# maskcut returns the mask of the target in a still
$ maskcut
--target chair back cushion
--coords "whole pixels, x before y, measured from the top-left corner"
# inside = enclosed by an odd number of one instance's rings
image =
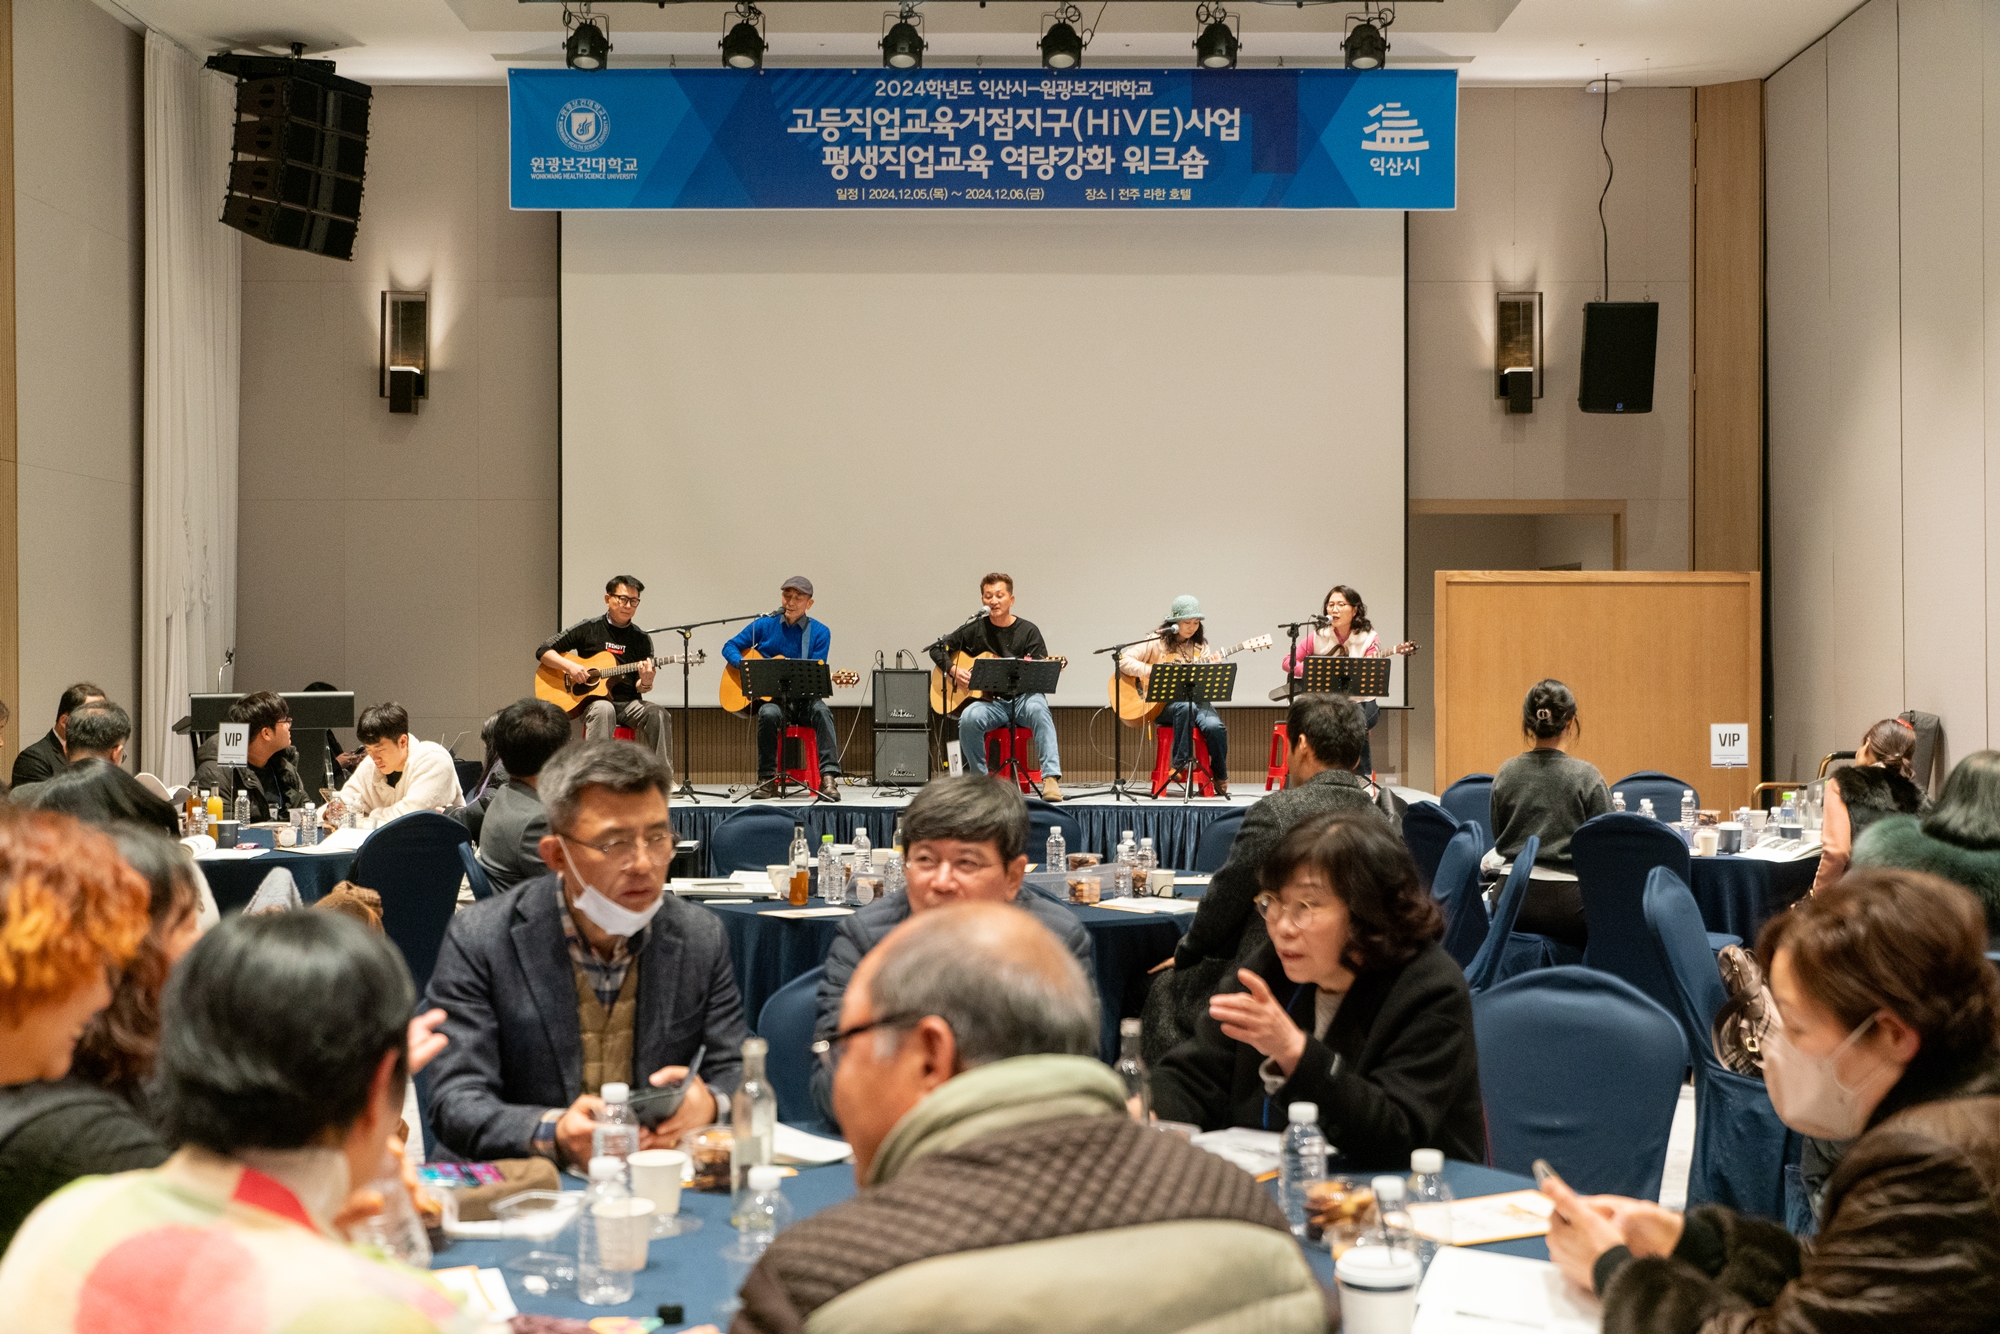
[[[816,967],[786,983],[766,1001],[757,1019],[756,1032],[769,1043],[766,1068],[778,1100],[778,1119],[810,1130],[821,1123],[811,1093],[811,1072],[816,1058],[810,1050],[814,1037],[817,991],[825,969]]]
[[[479,863],[473,844],[469,842],[461,845],[458,850],[462,867],[475,900],[482,900],[493,896],[494,888],[486,869]]]
[[[1025,851],[1029,861],[1040,864],[1045,858],[1048,834],[1051,828],[1062,828],[1067,852],[1084,851],[1082,830],[1077,820],[1051,803],[1038,798],[1027,798],[1026,803],[1029,811],[1030,829]],[[1163,866],[1170,865],[1156,842],[1156,853],[1162,854],[1159,864]]]
[[[1488,935],[1487,915],[1481,894],[1480,850],[1477,832],[1467,827],[1455,835],[1446,849],[1432,887],[1446,918],[1446,930],[1442,945],[1462,969],[1468,968]]]
[[[1467,775],[1450,785],[1440,797],[1440,804],[1455,817],[1462,821],[1469,820],[1477,824],[1484,833],[1487,846],[1491,846],[1494,838],[1491,806],[1492,774],[1476,773]]]
[[[1651,799],[1656,817],[1664,821],[1678,821],[1683,791],[1696,790],[1699,803],[1699,788],[1695,785],[1659,771],[1641,770],[1608,785],[1609,789],[1624,793],[1627,813],[1639,813],[1641,799]]]
[[[1466,971],[1469,988],[1475,993],[1484,990],[1498,980],[1509,937],[1526,893],[1539,846],[1539,836],[1529,835],[1497,899],[1486,936]]]
[[[1558,966],[1517,976],[1473,997],[1472,1005],[1492,1166],[1527,1175],[1536,1158],[1544,1158],[1580,1193],[1613,1193],[1656,1200],[1664,1170],[1668,1140],[1688,1055],[1680,1023],[1636,988],[1616,977],[1587,968]]]
[[[1678,832],[1667,824],[1628,812],[1599,815],[1579,826],[1570,843],[1573,863],[1584,905],[1588,937],[1583,964],[1625,978],[1672,1014],[1679,1014],[1679,1003],[1645,924],[1642,901],[1648,874],[1656,867],[1665,867],[1685,885],[1691,878],[1690,851]]]
[[[760,870],[767,866],[785,862],[789,854],[794,826],[799,822],[785,812],[752,807],[733,812],[713,826],[709,838],[709,867],[711,875],[726,876],[736,870]],[[816,856],[817,840],[809,840]]]
[[[470,834],[460,822],[434,812],[416,812],[396,818],[367,836],[348,875],[354,883],[377,891],[381,898],[384,931],[403,953],[419,996],[424,995],[447,927],[456,909],[459,885],[466,871],[458,849],[470,843]]]
[[[1411,804],[1404,813],[1403,836],[1417,866],[1421,880],[1428,887],[1434,885],[1439,863],[1449,842],[1460,830],[1460,821],[1437,802],[1426,800]]]
[[[1239,809],[1225,814],[1205,824],[1200,833],[1194,869],[1197,873],[1213,873],[1224,865],[1243,822],[1244,812]]]

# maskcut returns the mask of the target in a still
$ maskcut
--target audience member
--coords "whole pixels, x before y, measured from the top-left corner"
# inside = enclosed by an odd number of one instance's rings
[[[507,780],[507,772],[499,760],[493,734],[500,714],[497,709],[482,722],[480,734],[484,754],[479,782],[465,794],[465,804],[449,814],[466,827],[476,845],[482,833],[484,817],[494,797]]]
[[[290,707],[282,695],[268,690],[244,695],[231,704],[224,719],[249,726],[247,765],[223,765],[218,761],[219,737],[211,737],[200,749],[193,785],[222,797],[225,811],[234,814],[234,798],[239,789],[249,792],[252,821],[284,820],[289,810],[303,807],[309,794],[298,768],[298,753],[292,744]]]
[[[1965,756],[1947,778],[1935,808],[1923,815],[1893,814],[1878,819],[1855,841],[1852,857],[1854,866],[1900,867],[1941,876],[1970,890],[1982,905],[1994,947],[2000,950],[2000,751],[1982,750]]]
[[[1640,1199],[1576,1196],[1556,1181],[1544,1187],[1557,1204],[1549,1238],[1551,1257],[1573,1280],[1602,1294],[1606,1334],[1691,1334],[1700,1331],[1785,1330],[1804,1334],[1897,1329],[1947,1334],[2000,1329],[2000,980],[1982,955],[1988,926],[1979,905],[1962,889],[1920,872],[1860,869],[1766,924],[1757,947],[1775,1002],[1775,1026],[1762,1041],[1765,1082],[1779,1118],[1804,1135],[1854,1140],[1825,1187],[1823,1228],[1808,1249],[1777,1224],[1706,1204],[1681,1214]]]
[[[1016,788],[981,775],[936,778],[922,788],[903,813],[907,891],[875,900],[841,921],[826,959],[817,994],[817,1035],[824,1037],[838,1028],[844,994],[861,959],[904,919],[933,909],[965,902],[1013,903],[1026,910],[1063,942],[1095,985],[1093,946],[1088,932],[1074,911],[1023,884],[1030,821],[1025,801]],[[824,1116],[833,1117],[831,1067],[823,1062],[811,1074],[814,1098]]]
[[[980,902],[917,915],[895,929],[862,960],[844,994],[839,1029],[815,1049],[840,1056],[833,1096],[853,1151],[859,1195],[780,1232],[743,1287],[735,1334],[783,1334],[832,1322],[852,1328],[1012,1328],[1048,1331],[1243,1329],[1318,1334],[1337,1322],[1268,1192],[1239,1168],[1128,1116],[1123,1083],[1097,1059],[1098,1011],[1094,989],[1068,949],[1027,914]]]
[[[494,741],[498,762],[505,770],[505,780],[493,786],[477,839],[477,854],[497,894],[549,872],[541,857],[540,843],[550,832],[538,786],[539,776],[550,759],[570,741],[570,721],[556,705],[527,697],[502,709],[495,719]]]
[[[434,1068],[429,1116],[436,1140],[470,1160],[518,1157],[531,1152],[573,1166],[586,1162],[604,1083],[663,1084],[681,1077],[697,1049],[707,1046],[705,1063],[673,1117],[641,1136],[643,1146],[673,1147],[682,1133],[717,1119],[717,1090],[731,1091],[740,1079],[742,1041],[748,1036],[724,930],[715,914],[663,891],[675,841],[669,818],[670,771],[655,752],[626,741],[588,741],[564,748],[541,773],[538,787],[552,832],[541,840],[541,857],[554,871],[457,913],[447,931],[429,988],[429,1001],[448,1013],[441,1030],[451,1043]]]
[[[1266,933],[1253,908],[1265,864],[1291,828],[1311,816],[1334,814],[1389,820],[1356,770],[1367,743],[1367,725],[1361,707],[1342,696],[1318,695],[1295,698],[1286,715],[1290,749],[1287,788],[1260,800],[1246,811],[1225,865],[1217,871],[1166,971],[1153,985],[1144,1009],[1144,1057],[1155,1066],[1170,1051],[1189,1039],[1209,996],[1238,962],[1266,942]]]
[[[16,758],[12,770],[11,786],[17,789],[25,784],[46,780],[68,767],[65,745],[67,721],[70,714],[87,702],[107,698],[103,689],[89,682],[79,682],[65,689],[60,696],[57,716],[51,729],[44,737],[24,748]]]
[[[1582,949],[1587,939],[1582,896],[1573,877],[1570,840],[1583,822],[1611,810],[1611,799],[1602,775],[1593,765],[1564,753],[1580,734],[1577,703],[1570,689],[1560,681],[1545,678],[1530,689],[1523,703],[1522,728],[1533,744],[1530,750],[1503,763],[1493,779],[1490,804],[1497,856],[1510,863],[1532,835],[1540,840],[1535,866],[1562,878],[1539,875],[1532,879],[1516,923],[1519,931],[1546,935],[1575,949]]]
[[[426,1277],[336,1241],[335,1218],[351,1190],[396,1172],[387,1145],[399,1119],[410,1062],[407,1034],[415,994],[402,958],[386,940],[335,914],[301,912],[230,919],[190,951],[168,984],[154,1097],[168,1139],[182,1146],[161,1168],[79,1181],[49,1199],[26,1221],[0,1266],[0,1304],[28,1327],[46,1330],[138,1329],[279,1331],[306,1328],[423,1330],[473,1328],[452,1299]]]
[[[454,758],[443,745],[414,738],[409,734],[408,715],[400,704],[389,702],[368,707],[361,715],[356,730],[366,755],[338,795],[348,812],[384,821],[412,812],[449,810],[463,804]]]
[[[1927,800],[1914,781],[1915,730],[1902,718],[1889,718],[1872,725],[1857,749],[1853,764],[1833,771],[1824,784],[1821,854],[1813,886],[1814,893],[1837,882],[1849,866],[1854,841],[1883,816],[1920,813]]]
[[[1205,1131],[1234,1125],[1282,1131],[1291,1102],[1316,1103],[1328,1141],[1354,1170],[1404,1170],[1415,1148],[1438,1148],[1451,1158],[1482,1162],[1486,1153],[1469,991],[1461,970],[1440,945],[1443,917],[1398,835],[1377,819],[1318,816],[1293,828],[1269,859],[1256,906],[1272,937],[1211,997],[1193,1038],[1168,1054],[1153,1076],[1153,1106],[1162,1119],[1198,1123]]]
[[[133,730],[129,715],[120,705],[98,698],[78,707],[66,719],[66,772],[93,759],[103,760],[115,767],[122,767],[126,744]],[[37,794],[51,779],[44,779],[17,785],[11,798],[17,805],[36,805]]]

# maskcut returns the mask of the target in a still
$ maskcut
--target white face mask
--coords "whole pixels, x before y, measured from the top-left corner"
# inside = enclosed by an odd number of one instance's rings
[[[626,937],[634,936],[648,925],[659,910],[664,900],[664,892],[643,910],[630,910],[596,890],[580,873],[571,855],[568,870],[584,889],[574,906],[591,922],[611,935]],[[572,841],[562,837],[566,850]]]
[[[1842,1081],[1838,1074],[1838,1059],[1875,1024],[1873,1016],[1854,1029],[1833,1052],[1815,1058],[1799,1052],[1775,1024],[1763,1035],[1761,1046],[1765,1083],[1775,1111],[1786,1125],[1804,1135],[1833,1140],[1851,1139],[1861,1133],[1874,1106],[1900,1075],[1900,1070],[1886,1057],[1867,1070],[1853,1086]]]

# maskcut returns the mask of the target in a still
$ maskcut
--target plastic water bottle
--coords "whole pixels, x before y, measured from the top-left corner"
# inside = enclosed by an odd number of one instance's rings
[[[1141,1054],[1141,1019],[1126,1018],[1120,1020],[1121,1051],[1115,1070],[1125,1084],[1128,1108],[1132,1108],[1134,1117],[1142,1124],[1151,1124],[1150,1077]]]
[[[412,1204],[409,1193],[400,1177],[389,1176],[370,1183],[369,1188],[381,1198],[384,1206],[379,1212],[361,1221],[354,1229],[354,1240],[376,1246],[386,1255],[415,1268],[429,1269],[433,1256],[426,1229]]]
[[[591,1159],[612,1158],[624,1167],[631,1154],[638,1151],[640,1143],[639,1128],[629,1102],[630,1088],[625,1082],[612,1082],[601,1085],[600,1095],[605,1107],[594,1123]]]
[[[1640,814],[1649,819],[1658,819],[1651,798],[1642,798],[1640,805]]]
[[[631,1196],[625,1185],[624,1164],[614,1158],[594,1158],[590,1164],[590,1184],[577,1217],[578,1261],[576,1284],[579,1301],[593,1305],[621,1305],[633,1300],[635,1271],[644,1264],[645,1246],[642,1238],[637,1246],[639,1265],[631,1264],[633,1220],[631,1216]]]
[[[1438,1149],[1417,1149],[1411,1153],[1411,1175],[1408,1181],[1408,1200],[1412,1208],[1426,1207],[1426,1223],[1431,1234],[1442,1234],[1442,1242],[1419,1234],[1415,1238],[1419,1261],[1426,1269],[1441,1244],[1449,1244],[1451,1237],[1450,1207],[1455,1197],[1443,1174],[1444,1154]]]
[[[1680,825],[1683,831],[1691,835],[1696,823],[1696,797],[1692,789],[1684,789],[1681,800]]]
[[[1612,811],[1621,813],[1627,810],[1626,802],[1622,790],[1614,790],[1612,794]]]
[[[884,853],[883,874],[883,892],[884,896],[902,892],[906,889],[906,881],[901,850],[893,848]]]
[[[240,829],[251,823],[251,804],[247,789],[239,789],[234,799],[234,818]]]
[[[867,833],[865,823],[857,822],[853,840],[853,868],[856,874],[873,872],[874,867],[872,846]]]
[[[1157,868],[1157,858],[1152,837],[1141,838],[1136,855],[1134,874],[1134,893],[1150,893],[1151,872]]]
[[[1312,1188],[1325,1180],[1328,1146],[1318,1124],[1319,1107],[1313,1102],[1293,1102],[1289,1107],[1281,1158],[1281,1201],[1288,1222],[1296,1237],[1305,1238],[1308,1220],[1308,1194]]]
[[[1406,1183],[1403,1177],[1386,1175],[1373,1178],[1371,1185],[1375,1198],[1379,1222],[1376,1231],[1368,1237],[1371,1243],[1394,1247],[1416,1253],[1415,1231],[1406,1204]]]
[[[839,905],[845,902],[845,879],[839,859],[834,850],[833,835],[829,833],[822,836],[819,852],[818,867],[818,890],[823,901],[830,905]]]
[[[735,1252],[731,1258],[753,1262],[761,1256],[782,1229],[791,1222],[792,1211],[781,1190],[782,1170],[774,1165],[762,1165],[749,1170],[745,1199],[734,1220],[738,1235]]]
[[[1060,827],[1052,825],[1046,842],[1044,871],[1053,872],[1067,872],[1067,856],[1066,841]]]
[[[749,1197],[748,1174],[752,1168],[770,1165],[773,1161],[777,1103],[775,1088],[766,1078],[765,1067],[768,1045],[764,1038],[752,1037],[745,1040],[742,1050],[742,1082],[730,1101],[733,1133],[731,1152],[733,1204],[732,1223]]]
[[[305,807],[300,833],[300,845],[305,846],[314,846],[320,842],[320,827],[318,810],[314,803],[308,801]]]
[[[1124,830],[1121,834],[1113,869],[1113,883],[1111,897],[1117,898],[1128,897],[1133,893],[1133,883],[1137,862],[1137,850],[1131,830]]]

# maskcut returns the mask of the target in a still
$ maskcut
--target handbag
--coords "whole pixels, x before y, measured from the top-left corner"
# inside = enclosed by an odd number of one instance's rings
[[[1762,1080],[1760,1043],[1775,1008],[1757,959],[1739,945],[1727,945],[1719,952],[1716,964],[1729,997],[1715,1014],[1711,1028],[1712,1047],[1717,1060],[1730,1071]]]

